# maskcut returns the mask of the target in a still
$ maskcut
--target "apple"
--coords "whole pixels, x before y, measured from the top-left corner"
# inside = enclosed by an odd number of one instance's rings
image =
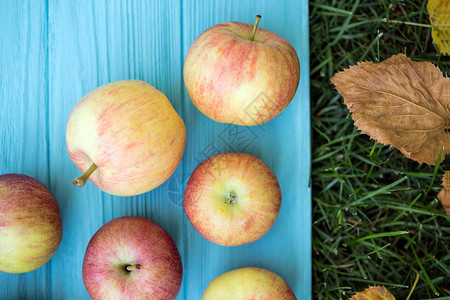
[[[39,268],[49,261],[56,251],[62,239],[62,223],[59,206],[53,195],[46,186],[34,178],[20,174],[4,174],[0,176],[0,271],[8,273],[23,273],[32,271]]]
[[[247,267],[230,271],[218,276],[209,283],[202,297],[202,300],[214,300],[218,299],[225,300],[244,300],[248,299],[257,300],[275,300],[273,299],[293,300],[297,299],[295,295],[287,283],[278,275],[265,269],[253,267]]]
[[[244,153],[222,153],[210,157],[198,165],[191,175],[186,186],[184,196],[184,210],[189,220],[196,230],[206,239],[217,244],[227,246],[236,246],[252,242],[260,238],[269,231],[278,216],[281,204],[281,190],[277,178],[270,168],[261,160],[255,156]]]
[[[85,286],[90,296],[94,299],[162,299],[166,300],[175,299],[181,286],[183,272],[181,258],[174,242],[168,233],[161,227],[149,219],[142,217],[133,217],[129,216],[114,219],[102,226],[94,235],[88,244],[83,263],[82,275]]]
[[[187,92],[194,105],[204,114],[217,122],[251,126],[266,123],[278,115],[288,106],[295,94],[299,83],[300,73],[300,64],[296,52],[290,43],[278,35],[257,27],[259,20],[262,16],[258,16],[254,25],[238,22],[229,22],[218,24],[207,29],[192,44],[185,59],[183,74]]]
[[[171,176],[177,167],[181,159],[185,148],[186,132],[184,123],[164,94],[146,82],[135,80],[124,80],[110,83],[97,88],[89,93],[80,100],[71,113],[67,124],[66,135],[66,142],[69,155],[74,163],[84,174],[73,181],[74,185],[83,186],[88,178],[100,189],[110,194],[122,196],[131,196],[147,192],[159,186]]]

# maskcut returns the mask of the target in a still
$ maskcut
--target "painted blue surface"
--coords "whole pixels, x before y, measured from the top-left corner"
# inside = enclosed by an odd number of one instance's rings
[[[145,216],[157,222],[171,234],[180,251],[184,267],[183,284],[177,299],[199,299],[210,280],[222,273],[239,267],[258,266],[276,272],[286,280],[299,299],[311,299],[311,193],[309,188],[310,162],[308,4],[307,0],[271,1],[170,0],[152,1],[68,1],[11,1],[0,1],[0,145],[0,173],[22,173],[35,177],[50,188],[60,205],[63,221],[63,240],[53,259],[38,270],[25,274],[0,274],[0,299],[89,299],[81,278],[81,266],[86,247],[91,237],[104,223],[119,216],[132,215]],[[124,79],[138,79],[146,81],[165,93],[186,124],[187,130],[186,152],[178,169],[168,181],[154,191],[134,197],[116,197],[103,193],[89,182],[83,190],[72,186],[71,181],[80,173],[68,156],[65,144],[65,127],[70,112],[81,97],[96,87],[109,82]],[[201,114],[190,101],[183,84],[182,71],[184,57],[195,38],[208,27],[224,21],[240,21],[253,24],[256,13],[263,16],[259,26],[285,37],[296,48],[301,64],[301,82],[294,100],[280,116],[262,126],[249,128],[216,123]],[[218,246],[202,238],[188,221],[182,208],[183,190],[190,174],[200,161],[213,154],[226,151],[246,152],[258,156],[272,168],[280,181],[283,197],[280,215],[269,233],[254,243],[236,247]]]

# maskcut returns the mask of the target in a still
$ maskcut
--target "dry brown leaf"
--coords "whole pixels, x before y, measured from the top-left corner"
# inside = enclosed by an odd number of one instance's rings
[[[443,207],[446,213],[446,215],[450,216],[450,171],[446,171],[444,174],[443,178],[442,183],[444,187],[436,197],[440,200]]]
[[[375,287],[370,287],[365,290],[361,292],[356,293],[350,300],[395,300],[395,297],[383,286],[377,286]]]
[[[431,165],[435,164],[443,145],[445,154],[450,152],[450,78],[444,77],[439,68],[428,62],[414,62],[403,54],[399,54],[379,63],[363,62],[335,74],[331,80],[339,92],[344,98],[344,102],[350,110],[356,125],[361,132],[384,144],[388,144],[398,149],[406,156],[420,163],[424,162]]]
[[[427,5],[427,9],[429,13],[430,19],[432,26],[432,37],[438,48],[441,53],[448,55],[450,54],[450,0],[429,0]]]

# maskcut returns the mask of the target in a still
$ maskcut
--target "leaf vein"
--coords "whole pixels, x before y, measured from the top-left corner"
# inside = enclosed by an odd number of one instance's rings
[[[415,69],[411,66],[410,61],[409,61],[406,59],[404,59],[408,65],[412,70],[417,77],[423,84],[430,94],[433,100],[447,113],[448,113],[448,109],[447,109],[436,99],[431,91],[428,86],[424,83],[422,79],[417,73]],[[428,69],[430,73],[430,79],[431,77],[431,71],[432,71],[430,67]],[[425,98],[420,91],[419,92],[423,98]]]
[[[418,108],[425,110],[435,115],[444,120],[446,119],[433,111],[427,108],[410,101],[407,99],[398,95],[393,94],[386,91],[372,89],[368,87],[355,83],[352,83],[356,86],[362,89],[366,89],[370,91],[371,91],[388,95],[399,99],[407,103]]]
[[[429,129],[426,130],[422,129],[412,129],[408,130],[392,128],[393,127],[388,127],[377,125],[378,128],[381,129],[388,131],[393,131],[406,133],[417,132],[422,132],[429,133],[434,131],[438,131],[444,128],[445,126],[445,124]],[[378,124],[380,124],[379,122]]]

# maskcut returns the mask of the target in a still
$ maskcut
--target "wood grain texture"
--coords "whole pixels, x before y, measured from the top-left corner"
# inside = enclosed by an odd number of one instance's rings
[[[85,250],[90,238],[104,223],[119,216],[132,215],[148,217],[166,229],[173,238],[180,252],[184,268],[183,284],[177,299],[199,299],[207,285],[217,275],[235,268],[250,266],[266,268],[282,276],[292,288],[299,299],[311,299],[311,202],[309,184],[310,164],[308,5],[307,0],[278,2],[270,1],[209,1],[205,0],[115,1],[99,0],[67,1],[28,1],[0,1],[0,4],[0,84],[0,173],[23,173],[34,177],[46,184],[55,195],[61,208],[63,223],[63,240],[53,259],[39,270],[25,274],[0,274],[0,299],[89,299],[81,278],[81,266]],[[99,85],[122,79],[139,79],[150,83],[163,92],[186,123],[187,133],[186,151],[179,167],[168,181],[154,191],[134,197],[116,197],[103,193],[90,183],[82,190],[72,186],[70,181],[80,173],[70,160],[65,147],[65,127],[71,110],[81,97]],[[281,35],[293,45],[299,56],[301,64],[300,86],[293,101],[281,115],[265,125],[250,128],[216,123],[203,115],[193,106],[184,88],[182,74],[184,57],[195,38],[208,27],[224,21],[238,21],[253,23],[256,14],[262,14],[261,27]],[[183,190],[190,174],[199,162],[216,153],[225,151],[246,152],[258,156],[270,166],[280,181],[283,197],[279,218],[266,236],[251,244],[235,247],[218,246],[203,239],[187,220],[182,207]]]

